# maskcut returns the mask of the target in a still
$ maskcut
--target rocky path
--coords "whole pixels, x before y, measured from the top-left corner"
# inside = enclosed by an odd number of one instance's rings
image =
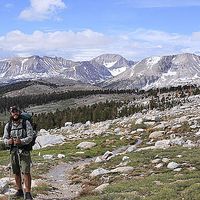
[[[81,184],[71,184],[70,178],[69,177],[73,169],[79,166],[83,165],[88,164],[93,161],[94,161],[95,158],[87,158],[89,159],[82,160],[72,163],[62,163],[53,168],[46,174],[44,178],[46,179],[48,183],[52,186],[53,190],[48,193],[48,196],[44,195],[38,195],[37,199],[39,200],[43,199],[48,200],[58,200],[56,199],[68,200],[72,199],[78,196],[82,189],[81,186]]]
[[[39,195],[34,199],[39,200],[65,200],[69,200],[73,199],[78,196],[79,196],[80,192],[82,191],[81,184],[71,184],[70,175],[74,168],[79,167],[83,165],[90,164],[90,163],[95,161],[96,157],[92,158],[89,158],[82,160],[76,162],[62,163],[51,169],[44,177],[48,183],[52,186],[53,190],[49,192],[48,191],[48,196],[46,195]],[[115,155],[119,153],[124,152],[127,148],[129,146],[125,146],[117,149],[112,152],[114,156]]]

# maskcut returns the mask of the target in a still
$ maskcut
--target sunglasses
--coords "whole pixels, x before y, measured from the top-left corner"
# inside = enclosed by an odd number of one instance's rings
[[[18,113],[20,111],[16,110],[12,110],[11,113]]]

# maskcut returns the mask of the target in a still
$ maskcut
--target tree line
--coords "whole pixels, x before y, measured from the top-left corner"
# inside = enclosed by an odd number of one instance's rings
[[[172,89],[173,93],[166,93],[164,96],[158,89],[149,91],[142,96],[141,94],[141,100],[145,96],[150,97],[146,104],[142,103],[138,103],[127,101],[119,101],[121,102],[114,101],[110,101],[102,102],[91,105],[81,107],[73,108],[66,108],[61,111],[57,109],[55,112],[44,113],[38,114],[33,116],[34,121],[38,126],[38,130],[42,128],[48,129],[64,127],[64,123],[68,121],[75,123],[79,122],[84,123],[87,121],[95,122],[104,121],[110,119],[114,119],[120,117],[128,116],[137,112],[142,112],[146,111],[150,109],[157,109],[162,110],[166,109],[171,108],[177,105],[180,105],[184,102],[188,101],[187,97],[193,94],[200,94],[200,91],[198,87],[186,87],[184,88]],[[106,94],[119,92],[124,93],[131,93],[131,90],[125,91],[114,91],[107,90],[103,91],[77,91],[69,92],[68,95],[63,97],[59,95],[55,97],[66,98],[78,98],[85,95],[98,94],[101,92],[108,93]],[[48,101],[55,99],[55,101],[58,99],[51,96],[37,95],[37,98],[39,98],[38,103],[43,104]],[[26,107],[29,105],[27,100],[31,100],[26,97],[21,98],[17,97],[20,99],[20,103]],[[4,122],[1,122],[0,125],[1,135],[3,132]],[[14,105],[17,101],[13,101],[10,105]],[[43,97],[48,97],[49,99],[47,100]],[[36,100],[33,95],[33,100]]]

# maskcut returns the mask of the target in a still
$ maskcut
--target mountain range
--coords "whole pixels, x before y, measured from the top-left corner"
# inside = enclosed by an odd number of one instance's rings
[[[77,61],[77,62],[58,57],[47,57],[33,56],[24,58],[18,57],[0,60],[0,83],[3,84],[23,80],[30,80],[49,79],[47,80],[56,79],[60,80],[64,79],[76,81],[89,84],[96,85],[106,88],[113,89],[149,89],[155,87],[165,87],[192,84],[200,84],[200,56],[193,54],[186,53],[182,54],[165,56],[149,57],[137,62],[133,61],[129,61],[121,56],[116,54],[104,54],[88,61]]]

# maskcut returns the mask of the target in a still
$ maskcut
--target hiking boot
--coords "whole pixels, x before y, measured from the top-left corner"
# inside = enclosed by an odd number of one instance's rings
[[[24,194],[22,189],[20,189],[13,195],[16,197],[24,197]]]
[[[25,195],[25,200],[33,200],[33,199],[30,192],[26,192]]]

